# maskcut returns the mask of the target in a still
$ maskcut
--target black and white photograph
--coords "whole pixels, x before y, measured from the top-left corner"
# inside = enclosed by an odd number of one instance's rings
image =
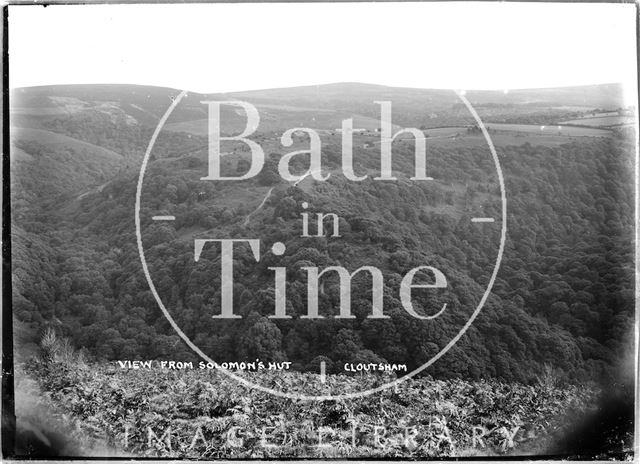
[[[338,461],[521,460],[637,461],[638,457],[638,111],[637,4],[632,2],[342,2],[50,3],[10,1],[3,6],[2,335],[2,456],[4,460]]]

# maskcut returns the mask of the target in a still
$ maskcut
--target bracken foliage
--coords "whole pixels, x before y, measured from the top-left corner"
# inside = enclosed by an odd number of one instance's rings
[[[436,380],[429,377],[408,380],[381,392],[358,399],[315,401],[286,399],[245,387],[220,371],[194,369],[185,370],[153,369],[123,369],[112,364],[79,365],[58,361],[30,361],[26,372],[40,380],[40,384],[67,419],[71,418],[89,438],[107,442],[119,452],[137,456],[158,457],[217,458],[417,457],[498,455],[539,453],[567,428],[567,418],[580,417],[593,409],[598,390],[593,386],[560,386],[551,374],[534,386],[494,381]],[[241,373],[252,382],[281,391],[320,395],[332,392],[360,391],[390,380],[373,375],[356,376],[328,375],[324,384],[316,373],[268,372]]]

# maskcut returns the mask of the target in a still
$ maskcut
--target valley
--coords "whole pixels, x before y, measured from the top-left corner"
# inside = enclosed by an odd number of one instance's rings
[[[501,197],[496,168],[484,137],[452,91],[390,88],[365,84],[347,83],[215,95],[189,94],[169,118],[150,155],[141,192],[140,232],[150,276],[169,314],[185,335],[207,355],[228,362],[262,361],[291,364],[287,376],[252,376],[260,385],[297,392],[323,388],[320,375],[349,394],[381,379],[344,371],[343,365],[398,364],[413,372],[438,355],[466,324],[488,286],[500,243]],[[597,385],[609,385],[625,369],[633,339],[633,129],[614,113],[625,105],[616,85],[502,92],[466,92],[487,127],[504,175],[508,216],[504,255],[492,289],[476,319],[451,349],[408,384],[416,395],[425,388],[435,398],[466,405],[463,393],[446,398],[437,392],[446,387],[480,392],[472,414],[482,414],[490,398],[518,395],[533,405],[542,378],[553,379],[554,414],[587,404]],[[75,387],[56,398],[75,402],[75,413],[134,390],[127,375],[108,371],[114,361],[128,359],[197,362],[201,359],[177,336],[149,290],[137,247],[134,207],[140,167],[155,125],[179,90],[163,88],[101,85],[15,89],[12,99],[11,172],[13,307],[21,364],[41,358],[43,330],[63,338],[70,353],[80,350],[89,367],[55,372],[40,363],[30,371],[45,390],[63,385],[94,385],[86,373],[92,370],[115,381],[92,400]],[[260,171],[242,180],[211,180],[205,100],[247,100],[264,116],[251,138],[265,154]],[[380,100],[392,101],[392,133],[411,127],[424,134],[425,171],[416,171],[416,144],[414,134],[399,135],[385,156],[380,131]],[[238,179],[247,173],[255,160],[245,142],[221,141],[219,174]],[[194,252],[198,240],[258,240],[259,261],[249,246],[234,248],[232,285],[222,285],[224,253],[210,244],[195,261]],[[247,127],[246,114],[221,105],[221,136],[237,136]],[[309,133],[290,133],[291,144],[281,143],[284,132],[295,127],[312,127],[321,145],[312,164],[307,154],[287,155],[310,149]],[[344,162],[342,120],[353,117],[351,166]],[[426,271],[401,288],[408,274],[426,265],[445,275],[447,285],[435,288],[438,275]],[[333,214],[320,237],[305,219]],[[549,416],[531,408],[531,433],[540,433],[539,422]],[[92,426],[118,434],[105,416]],[[162,389],[173,389],[177,380],[163,376]],[[402,409],[402,399],[391,396],[388,407]],[[234,408],[245,393],[223,399]],[[345,274],[350,284],[349,307],[344,298]],[[133,420],[149,411],[144,407],[126,416]],[[501,412],[495,424],[513,424]],[[260,404],[265,398],[253,392],[250,400]],[[222,313],[241,317],[229,319],[211,317]],[[559,401],[567,391],[576,401]],[[290,177],[281,176],[280,165],[286,166]]]

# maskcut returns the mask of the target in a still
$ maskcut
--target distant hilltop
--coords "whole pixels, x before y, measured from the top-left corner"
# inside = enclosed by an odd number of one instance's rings
[[[411,126],[430,128],[465,125],[473,123],[468,112],[453,90],[401,88],[362,83],[345,82],[319,85],[210,94],[190,92],[172,113],[166,129],[202,135],[206,133],[207,108],[201,102],[207,100],[245,100],[256,106],[260,113],[260,131],[266,132],[295,127],[308,127],[334,131],[344,118],[354,118],[354,127],[374,130],[378,125],[379,107],[373,102],[385,100],[393,103],[393,123],[405,127]],[[10,105],[12,125],[38,126],[40,122],[76,114],[91,118],[108,116],[112,121],[154,127],[180,90],[175,88],[120,84],[73,84],[18,88],[12,91]],[[623,87],[620,83],[583,86],[505,91],[466,91],[466,98],[481,111],[481,116],[491,118],[492,122],[534,122],[547,123],[549,118],[539,119],[542,113],[555,112],[558,121],[582,117],[587,114],[617,111],[625,107]],[[223,107],[221,115],[225,122],[221,128],[230,132],[243,128],[243,120],[237,109]]]

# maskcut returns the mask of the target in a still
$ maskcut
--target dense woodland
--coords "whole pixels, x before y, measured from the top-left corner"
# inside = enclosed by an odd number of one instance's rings
[[[474,215],[501,217],[499,189],[491,156],[485,147],[430,149],[428,170],[434,182],[408,182],[413,165],[413,146],[407,142],[394,143],[394,168],[401,180],[392,184],[370,180],[354,183],[340,176],[340,140],[330,140],[323,147],[323,163],[333,175],[328,182],[292,186],[276,174],[277,159],[285,152],[272,152],[261,175],[232,185],[199,180],[206,172],[206,138],[176,132],[161,134],[147,170],[142,200],[143,242],[152,277],[173,318],[192,341],[215,360],[288,360],[296,370],[315,371],[323,360],[330,372],[341,372],[344,362],[402,362],[412,370],[429,360],[460,330],[482,295],[496,260],[500,227],[480,229],[469,221]],[[437,378],[494,379],[530,383],[549,365],[568,380],[602,379],[614,374],[630,345],[634,318],[633,267],[633,163],[631,142],[621,136],[576,139],[558,147],[527,144],[498,148],[508,198],[508,231],[504,257],[491,295],[470,330],[428,373]],[[14,316],[35,332],[51,326],[97,360],[132,359],[168,359],[199,360],[174,332],[158,308],[142,272],[135,236],[134,205],[139,163],[153,129],[94,113],[46,120],[41,127],[121,154],[121,160],[108,156],[74,165],[74,182],[68,182],[62,164],[50,161],[81,156],[58,146],[31,140],[15,140],[14,145],[31,158],[15,164],[12,172]],[[299,319],[306,310],[306,277],[300,267],[341,265],[352,271],[363,265],[377,265],[384,273],[384,320],[371,320],[371,282],[362,276],[354,278],[351,297],[354,320],[334,319],[340,299],[337,279],[328,276],[320,296],[321,321]],[[257,264],[248,248],[235,249],[234,312],[243,319],[222,321],[210,317],[220,312],[220,255],[212,246],[194,263],[193,233],[205,237],[260,237],[262,260]],[[403,310],[398,293],[401,278],[413,266],[434,265],[449,278],[450,291],[440,294],[415,292],[414,303],[427,315],[447,302],[449,309],[433,321],[418,321]],[[309,212],[335,212],[340,218],[341,237],[301,238],[302,202],[309,203]],[[274,305],[273,273],[268,266],[287,266],[287,320],[270,319]],[[379,152],[357,148],[356,172],[379,171]],[[248,164],[241,154],[226,161],[228,172],[243,172]],[[279,240],[288,248],[283,257],[273,256],[268,247]],[[152,214],[175,214],[173,223],[152,223]],[[264,207],[246,219],[273,186]]]

